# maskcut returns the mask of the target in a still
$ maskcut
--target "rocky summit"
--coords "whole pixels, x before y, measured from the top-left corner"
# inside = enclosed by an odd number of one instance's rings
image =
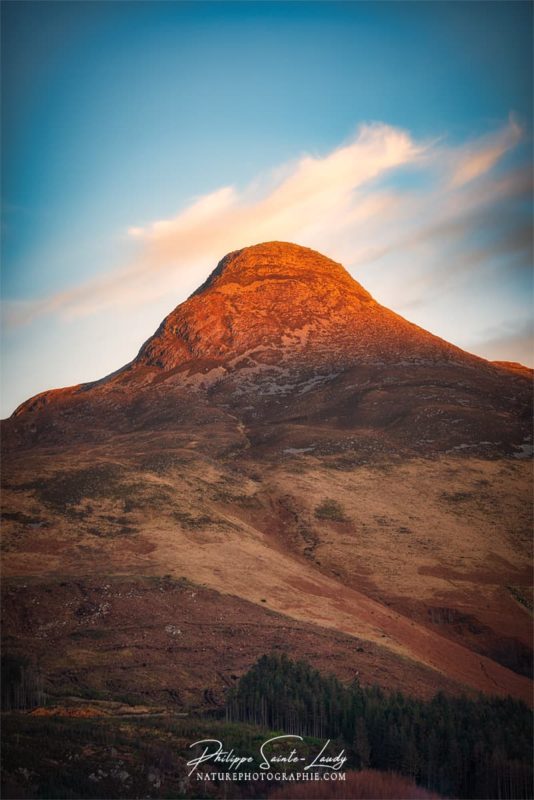
[[[310,249],[273,241],[228,254],[193,296],[169,314],[131,363],[99,381],[44,393],[22,404],[3,425],[3,633],[8,650],[36,664],[51,703],[62,707],[66,698],[98,697],[103,704],[127,696],[137,703],[180,709],[222,708],[228,690],[261,654],[284,650],[349,683],[353,679],[430,698],[438,689],[531,697],[531,508],[530,437],[531,373],[520,365],[494,364],[462,351],[384,308],[338,264]]]
[[[190,298],[171,312],[132,362],[100,381],[43,393],[19,406],[5,434],[20,446],[38,441],[54,441],[66,436],[101,439],[110,430],[181,428],[185,416],[226,422],[241,432],[244,424],[254,441],[275,442],[283,424],[282,441],[304,445],[309,425],[344,441],[350,429],[367,456],[386,451],[439,452],[467,449],[471,452],[521,454],[530,429],[530,371],[501,363],[492,364],[443,341],[380,305],[341,265],[312,250],[291,244],[272,241],[227,254],[202,286]],[[306,439],[305,447],[316,446]]]

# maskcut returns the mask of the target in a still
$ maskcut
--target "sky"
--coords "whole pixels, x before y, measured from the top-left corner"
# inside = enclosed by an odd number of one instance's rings
[[[227,252],[263,241],[282,240],[312,247],[341,262],[378,301],[439,336],[483,357],[534,364],[532,345],[532,4],[525,2],[265,2],[4,2],[2,13],[2,417],[38,391],[98,379],[131,360],[164,316],[198,287]]]

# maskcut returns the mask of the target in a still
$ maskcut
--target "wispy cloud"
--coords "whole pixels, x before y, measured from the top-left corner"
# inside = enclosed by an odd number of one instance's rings
[[[454,187],[462,186],[488,173],[502,157],[505,153],[517,144],[522,137],[523,131],[513,116],[511,116],[508,124],[505,128],[478,139],[472,146],[468,145],[452,155],[450,160],[451,174],[450,184]]]
[[[245,189],[228,185],[196,199],[172,218],[131,225],[126,236],[138,246],[135,258],[121,267],[111,269],[102,277],[34,302],[6,303],[5,318],[8,325],[24,324],[43,314],[56,314],[70,319],[115,307],[144,305],[169,297],[175,300],[193,291],[226,252],[269,239],[288,240],[315,248],[343,262],[364,283],[369,280],[384,302],[393,300],[396,308],[413,306],[443,282],[465,279],[465,275],[496,258],[530,247],[528,232],[522,230],[518,240],[512,229],[519,224],[498,213],[499,205],[528,192],[527,172],[501,169],[501,158],[516,146],[523,132],[512,118],[504,127],[488,136],[453,147],[442,142],[417,142],[409,133],[383,124],[363,125],[353,140],[323,156],[306,155],[261,177]]]

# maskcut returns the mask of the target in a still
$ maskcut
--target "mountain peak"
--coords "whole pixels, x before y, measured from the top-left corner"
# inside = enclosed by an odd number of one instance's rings
[[[228,291],[222,288],[231,285],[236,290],[263,281],[283,281],[320,282],[343,286],[358,294],[362,301],[372,301],[371,295],[353,279],[342,265],[309,248],[287,242],[273,241],[251,246],[228,253],[219,263],[202,286],[193,293],[192,297],[200,295],[209,289]]]
[[[158,330],[142,347],[134,363],[171,369],[192,358],[204,358],[225,360],[261,349],[280,348],[300,353],[305,349],[317,351],[318,344],[327,346],[330,337],[346,339],[356,317],[380,307],[360,284],[354,280],[342,265],[313,250],[290,243],[273,241],[252,246],[226,254],[199,290],[167,316]]]
[[[171,370],[194,361],[218,362],[227,371],[234,372],[236,362],[242,375],[251,370],[258,374],[261,365],[276,363],[285,369],[291,364],[329,372],[360,363],[392,363],[408,359],[440,361],[458,357],[461,351],[417,327],[382,306],[338,263],[311,249],[290,243],[274,241],[243,248],[227,254],[200,288],[167,316],[154,335],[143,346],[132,365]]]

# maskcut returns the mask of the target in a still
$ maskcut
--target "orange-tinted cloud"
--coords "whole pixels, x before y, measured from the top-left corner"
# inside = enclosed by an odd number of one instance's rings
[[[353,140],[324,156],[307,155],[272,172],[242,190],[228,185],[196,199],[175,216],[129,227],[128,238],[137,245],[137,256],[123,267],[112,269],[99,278],[34,302],[6,304],[5,322],[19,325],[43,314],[57,314],[70,319],[111,308],[147,305],[168,297],[170,307],[195,289],[226,252],[271,239],[292,241],[315,248],[357,270],[363,284],[369,279],[385,302],[393,292],[396,308],[416,302],[436,277],[436,254],[447,239],[454,242],[468,236],[476,223],[475,216],[516,192],[524,191],[524,173],[493,174],[500,158],[516,144],[522,132],[512,119],[504,128],[484,138],[456,147],[417,142],[406,132],[383,124],[363,125]],[[422,180],[414,188],[395,179],[399,171],[413,170]]]

